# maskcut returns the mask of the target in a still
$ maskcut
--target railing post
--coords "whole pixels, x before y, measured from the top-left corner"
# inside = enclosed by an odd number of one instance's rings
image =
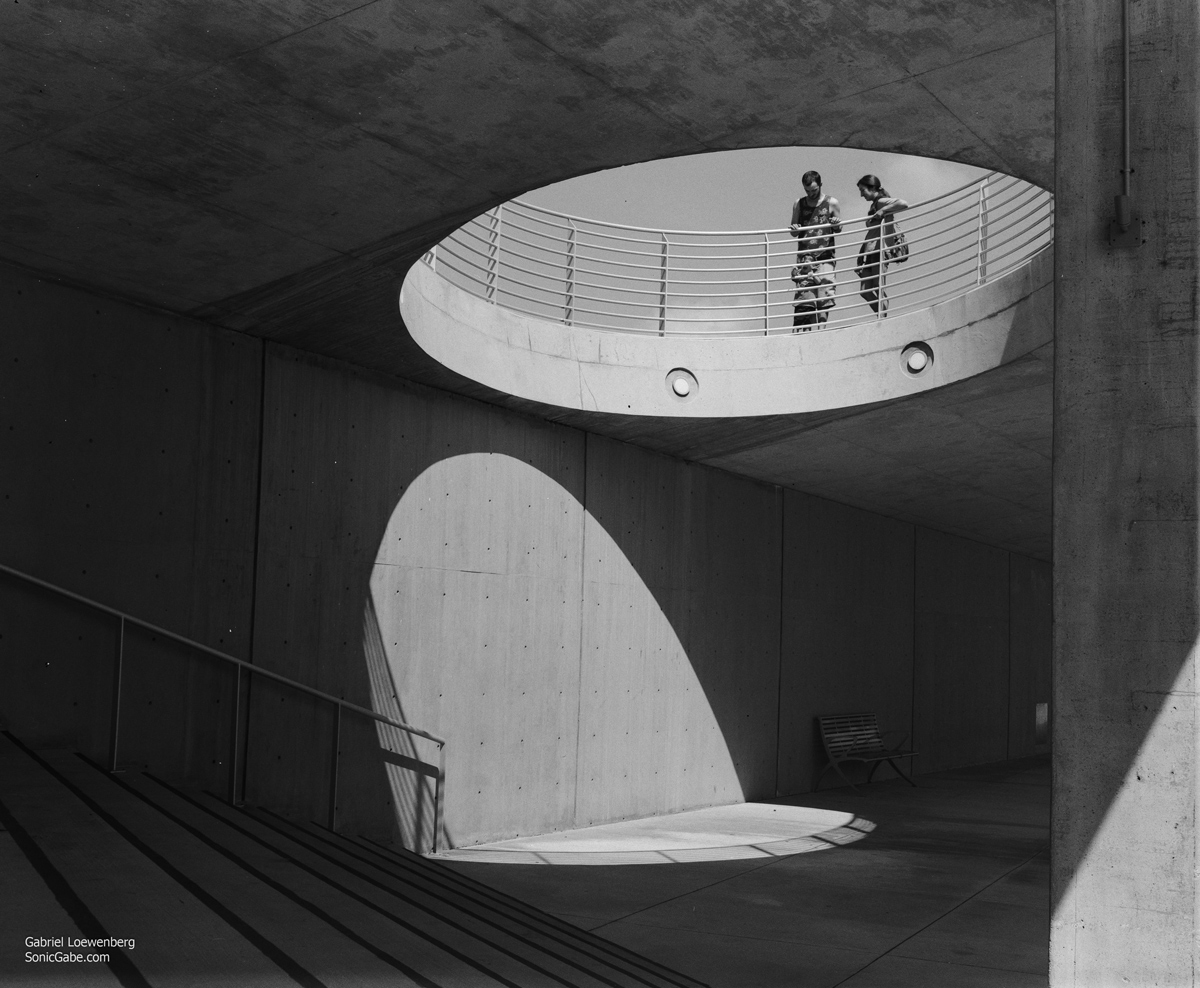
[[[770,233],[764,233],[764,272],[763,291],[764,313],[764,336],[769,335],[770,303]]]
[[[573,324],[575,293],[575,277],[577,230],[574,221],[569,221],[568,242],[568,262],[566,286],[565,313],[565,323],[569,325]]]
[[[433,853],[437,853],[439,849],[439,841],[442,821],[444,816],[445,761],[445,742],[438,744],[438,772],[435,782]]]
[[[988,191],[990,179],[990,174],[982,182],[979,189],[978,230],[977,284],[982,285],[987,281],[986,253],[987,249],[988,217]]]
[[[501,214],[502,206],[497,206],[489,215],[486,296],[488,300],[494,302],[498,286],[499,261],[501,225]]]
[[[109,771],[117,772],[117,765],[120,735],[119,731],[123,672],[123,657],[125,633],[125,616],[119,616],[117,634],[110,732]]]
[[[238,785],[240,742],[240,707],[242,680],[242,667],[238,664],[235,668],[236,672],[233,711],[228,794],[228,800],[231,805],[238,806]]]
[[[668,264],[669,242],[667,236],[664,232],[662,236],[660,271],[660,298],[658,335],[665,336],[667,313],[668,281]]]
[[[335,703],[336,710],[331,759],[328,812],[327,816],[328,830],[336,831],[337,809],[338,771],[342,709],[341,703]]]

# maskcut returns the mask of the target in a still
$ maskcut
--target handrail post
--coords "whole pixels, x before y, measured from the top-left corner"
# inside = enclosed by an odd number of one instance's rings
[[[497,206],[489,215],[486,298],[494,303],[498,286],[500,240],[501,228],[501,214],[502,206]]]
[[[439,786],[435,806],[435,822],[439,828],[444,817],[445,739],[273,672],[256,666],[174,632],[8,566],[0,562],[0,572],[92,608],[117,619],[108,761],[109,771],[118,771],[125,638],[127,624],[188,646],[197,652],[234,664],[236,671],[230,793],[233,798],[244,799],[243,770],[248,761],[249,745],[253,737],[247,716],[246,730],[242,733],[242,681],[248,689],[255,674],[335,705],[336,709],[330,772],[328,819],[331,829],[336,825],[341,723],[343,708],[347,708],[353,713],[435,743],[439,748],[438,780]]]
[[[883,234],[883,227],[881,223],[878,244],[877,264],[876,307],[875,317],[877,322],[881,321],[886,315],[885,306],[885,278],[886,274],[885,263],[885,238]]]
[[[342,703],[335,703],[335,721],[331,754],[331,760],[329,794],[329,802],[327,818],[328,830],[336,831],[337,813],[338,769],[342,712]]]
[[[977,284],[983,285],[987,279],[986,261],[988,214],[988,191],[990,180],[990,175],[984,178],[979,188],[978,227]]]
[[[770,233],[764,233],[764,275],[763,288],[764,316],[764,336],[769,335],[770,305]]]
[[[110,731],[109,772],[116,772],[118,759],[120,714],[123,672],[123,658],[125,634],[125,616],[119,616],[115,654],[115,663]]]
[[[666,233],[662,233],[661,257],[660,266],[660,295],[658,336],[665,336],[667,313],[668,281],[668,263],[669,243]]]
[[[573,323],[575,294],[576,257],[577,231],[574,221],[569,221],[568,242],[568,262],[565,307],[565,322],[568,326]]]
[[[444,817],[445,760],[445,742],[438,744],[438,772],[435,782],[435,790],[433,840],[433,853],[437,853],[439,849],[439,840],[442,821]]]
[[[228,795],[230,805],[238,806],[238,779],[239,771],[241,704],[242,667],[238,664],[235,668],[236,673],[233,708]]]

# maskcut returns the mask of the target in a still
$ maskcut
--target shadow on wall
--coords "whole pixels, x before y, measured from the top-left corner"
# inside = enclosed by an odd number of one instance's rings
[[[612,537],[570,492],[535,467],[503,453],[473,453],[442,459],[415,479],[391,514],[370,579],[370,595],[364,609],[364,650],[374,709],[448,738],[445,843],[453,846],[744,799],[744,792],[718,717],[668,613]],[[386,770],[399,834],[405,846],[425,850],[431,842],[433,784],[389,758]],[[380,747],[409,759],[432,760],[406,736],[379,725]]]
[[[436,746],[424,739],[378,721],[375,727],[394,814],[395,831],[404,847],[423,853],[451,845],[451,838],[442,821],[440,842],[436,837],[436,783],[429,771],[437,766]],[[401,704],[381,634],[373,598],[368,598],[363,612],[363,648],[371,695],[371,709],[403,723],[410,723]]]

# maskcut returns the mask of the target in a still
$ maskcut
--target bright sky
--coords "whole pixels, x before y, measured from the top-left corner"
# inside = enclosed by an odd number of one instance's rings
[[[985,175],[985,169],[928,158],[835,147],[784,147],[715,152],[653,161],[596,172],[526,194],[520,198],[544,208],[606,222],[662,229],[723,231],[778,230],[788,226],[792,202],[803,193],[800,177],[810,168],[822,173],[823,191],[839,200],[844,220],[864,216],[867,204],[858,194],[856,181],[865,174],[878,174],[889,193],[915,203],[947,192]]]

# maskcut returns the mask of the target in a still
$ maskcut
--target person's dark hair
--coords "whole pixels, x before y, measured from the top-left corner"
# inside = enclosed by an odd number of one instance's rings
[[[860,187],[864,187],[871,191],[877,191],[886,197],[887,193],[882,184],[881,180],[876,175],[866,174],[856,183]]]
[[[802,183],[806,184],[814,182],[818,185],[823,185],[821,175],[816,170],[808,170],[802,177]]]

